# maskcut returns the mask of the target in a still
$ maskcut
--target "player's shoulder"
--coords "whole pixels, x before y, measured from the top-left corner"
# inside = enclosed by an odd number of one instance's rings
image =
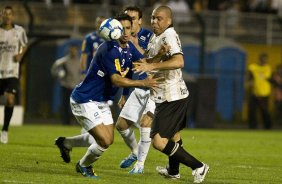
[[[104,42],[99,46],[98,51],[110,55],[114,53],[118,52],[118,50],[119,46],[117,42],[113,41],[106,41]]]
[[[20,31],[25,31],[25,30],[22,26],[18,25],[15,24],[14,27],[15,30]]]
[[[166,29],[163,33],[163,35],[168,36],[174,35],[178,35],[174,28],[175,27],[170,27]]]
[[[248,67],[249,70],[254,70],[258,68],[257,66],[259,66],[255,63],[251,63]]]
[[[138,33],[138,37],[142,37],[149,38],[153,35],[153,32],[150,30],[145,28],[141,28],[140,32]]]
[[[94,31],[95,32],[88,33],[85,37],[85,39],[90,40],[94,40],[98,38],[96,37],[99,37],[97,33]]]
[[[150,30],[145,28],[141,28],[140,32],[145,35],[151,35],[154,33]]]

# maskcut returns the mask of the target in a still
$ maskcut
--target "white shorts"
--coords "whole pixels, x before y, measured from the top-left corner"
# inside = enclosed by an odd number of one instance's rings
[[[111,111],[109,105],[105,102],[99,102],[93,101],[85,103],[80,104],[75,102],[71,97],[70,100],[70,104],[72,112],[81,126],[87,131],[88,131],[100,124],[108,125],[113,124],[113,120]]]
[[[146,90],[137,88],[136,87],[130,95],[121,111],[119,116],[131,121],[136,125],[139,127],[138,125],[140,125],[140,119],[142,116],[142,115],[148,113],[146,112],[150,112],[154,114],[155,108],[155,103],[150,98],[150,90]]]

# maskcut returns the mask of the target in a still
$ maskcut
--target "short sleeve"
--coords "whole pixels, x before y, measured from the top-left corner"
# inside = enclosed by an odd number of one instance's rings
[[[81,52],[87,54],[91,53],[92,48],[90,47],[92,47],[91,40],[89,36],[87,36],[83,41],[81,49]]]
[[[21,46],[25,47],[27,45],[28,41],[26,33],[24,29],[21,29],[20,38],[20,42]]]
[[[177,54],[183,54],[182,49],[181,43],[178,35],[174,30],[171,30],[167,32],[166,33],[162,39],[162,44],[167,45],[171,46],[170,47],[170,51],[169,49],[168,55],[171,56]]]

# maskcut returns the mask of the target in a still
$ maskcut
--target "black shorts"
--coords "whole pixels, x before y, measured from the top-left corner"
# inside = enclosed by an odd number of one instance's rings
[[[6,92],[16,94],[18,93],[19,87],[19,80],[16,78],[6,78],[4,79],[0,79],[0,95],[3,95],[5,91]]]
[[[156,103],[155,115],[152,125],[151,133],[150,137],[153,138],[158,132],[162,138],[166,138],[170,139],[171,138],[178,132],[183,129],[186,125],[187,120],[187,116],[188,98],[170,102]]]

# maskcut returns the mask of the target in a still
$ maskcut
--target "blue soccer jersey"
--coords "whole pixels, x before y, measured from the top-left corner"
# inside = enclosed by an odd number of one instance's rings
[[[120,47],[117,41],[107,41],[100,45],[95,55],[85,78],[78,86],[76,86],[71,95],[74,101],[78,103],[85,103],[91,101],[103,101],[112,100],[113,96],[117,93],[118,87],[114,86],[111,81],[110,77],[114,74],[118,74],[123,77],[132,78],[132,62],[143,58],[143,56],[135,47],[131,42],[128,42],[127,47],[125,48]]]
[[[86,70],[88,69],[92,60],[94,56],[94,54],[100,44],[104,42],[104,40],[95,32],[93,32],[86,35],[84,40],[82,44],[81,51],[83,53],[87,54],[88,56],[87,61]]]
[[[138,37],[138,43],[141,48],[145,50],[147,50],[148,44],[153,34],[152,31],[148,30],[144,28],[141,28],[137,35]],[[146,75],[148,74],[144,73],[140,75],[139,74],[138,79],[142,80],[146,78],[148,76]]]

